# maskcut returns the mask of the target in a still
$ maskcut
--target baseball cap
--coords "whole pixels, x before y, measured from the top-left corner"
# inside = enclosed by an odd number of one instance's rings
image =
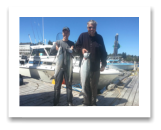
[[[64,27],[62,31],[65,30],[69,31],[70,33],[70,29],[68,27]]]

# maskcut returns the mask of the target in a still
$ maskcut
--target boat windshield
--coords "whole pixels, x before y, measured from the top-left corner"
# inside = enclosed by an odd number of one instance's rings
[[[47,51],[50,57],[51,56],[56,56],[57,55],[57,51],[55,50],[50,52],[50,49],[52,48],[45,48]]]
[[[47,55],[44,49],[43,48],[41,49],[33,49],[31,56],[47,56]]]
[[[52,48],[45,48],[45,49],[49,55],[50,52],[50,49]]]

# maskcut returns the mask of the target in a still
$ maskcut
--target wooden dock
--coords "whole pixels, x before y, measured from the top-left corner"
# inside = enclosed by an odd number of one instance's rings
[[[112,90],[105,90],[102,94],[98,94],[97,99],[97,106],[139,106],[139,71],[132,76],[130,76],[131,80],[128,84],[119,86],[119,85]],[[25,77],[23,77],[24,84],[20,86],[19,85],[20,102],[20,106],[53,106],[54,90],[54,86],[53,84],[44,82],[36,79]],[[73,100],[74,106],[82,106],[83,96],[79,96],[80,92],[76,91],[73,91]],[[59,104],[59,106],[67,106],[66,88],[62,87],[61,90],[61,94]],[[126,82],[127,78],[126,78],[121,82]]]

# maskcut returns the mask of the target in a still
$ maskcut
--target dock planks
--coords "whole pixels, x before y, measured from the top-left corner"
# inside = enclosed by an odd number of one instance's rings
[[[53,84],[44,82],[36,79],[25,77],[23,77],[24,84],[18,87],[21,89],[19,90],[20,102],[19,106],[53,106],[54,90],[54,86]],[[108,91],[110,90],[105,90],[102,94],[98,94],[97,99],[97,106],[139,106],[139,74],[132,76],[132,79],[128,85],[122,88],[117,88],[117,86],[114,90]],[[82,104],[83,98],[82,94],[80,97],[80,92],[76,91],[73,91],[73,102],[75,106],[81,106]],[[67,106],[67,103],[66,88],[61,87],[61,94],[59,102],[59,106]],[[125,78],[124,82],[126,80]]]

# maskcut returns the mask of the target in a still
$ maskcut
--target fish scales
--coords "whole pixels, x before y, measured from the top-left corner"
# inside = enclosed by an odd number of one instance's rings
[[[63,51],[61,46],[60,46],[57,53],[56,60],[55,59],[56,63],[54,76],[50,79],[54,79],[55,78],[62,67],[63,65]]]
[[[85,97],[84,92],[85,92],[85,88],[89,83],[90,78],[89,80],[90,72],[90,61],[89,57],[90,53],[84,53],[84,55],[81,65],[80,74],[80,78],[82,89],[82,93]]]

